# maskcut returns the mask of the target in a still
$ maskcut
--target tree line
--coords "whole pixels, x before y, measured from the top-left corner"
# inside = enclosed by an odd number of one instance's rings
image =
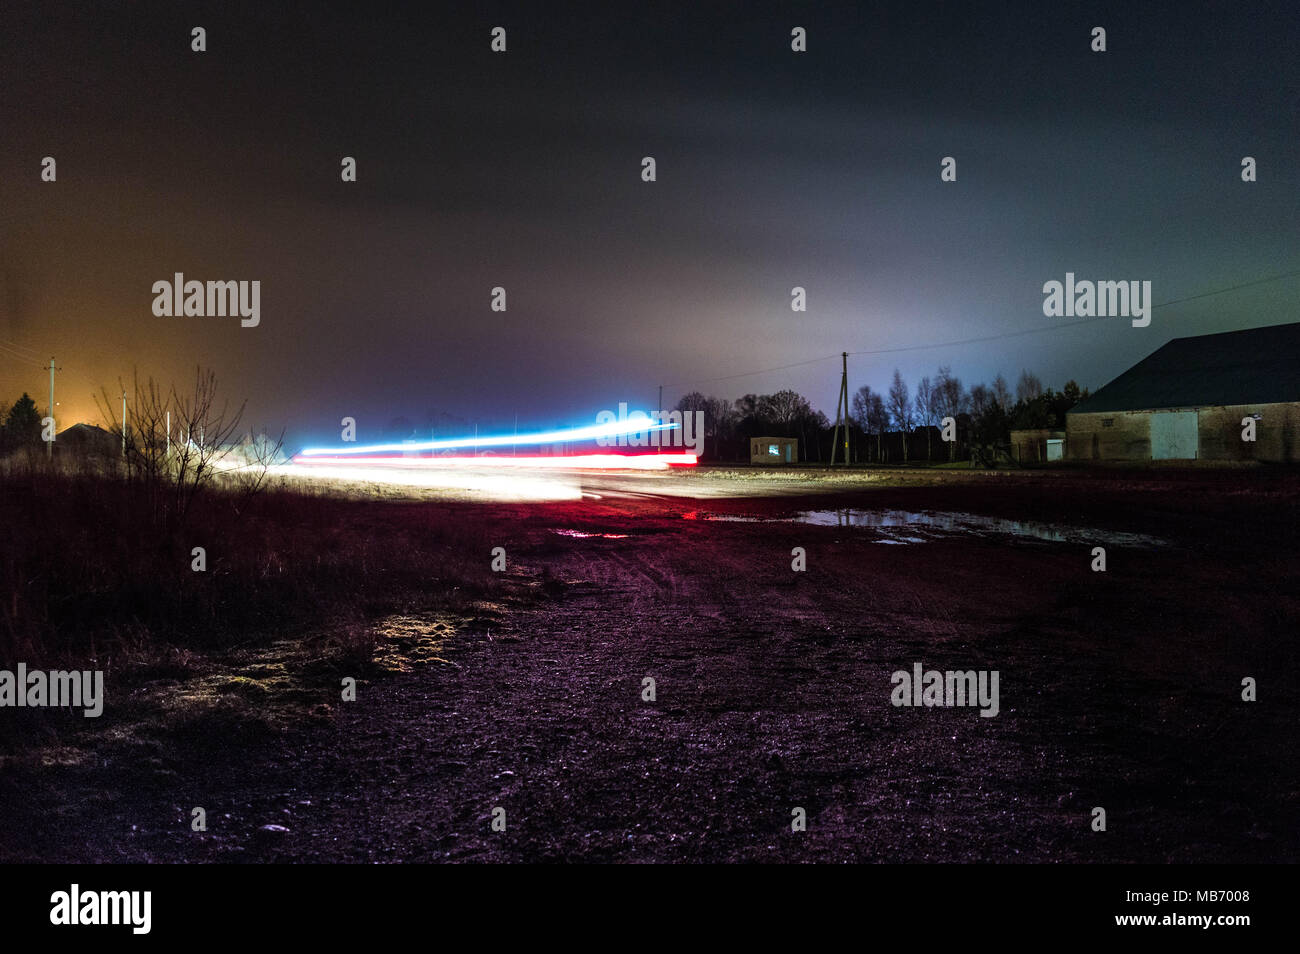
[[[965,385],[945,364],[910,387],[897,368],[887,389],[882,391],[864,383],[851,397],[849,428],[851,461],[865,463],[979,459],[990,462],[1009,447],[1011,429],[1064,428],[1066,412],[1090,393],[1070,379],[1059,392],[1043,386],[1038,376],[1024,369],[1013,388],[1000,373],[990,384]],[[704,411],[705,427],[704,457],[716,460],[749,460],[749,440],[756,437],[786,437],[799,439],[800,461],[829,463],[835,424],[801,395],[789,389],[770,394],[748,394],[731,401],[694,391],[682,396],[675,409],[684,412]],[[955,441],[943,442],[941,426],[946,417],[955,422]]]

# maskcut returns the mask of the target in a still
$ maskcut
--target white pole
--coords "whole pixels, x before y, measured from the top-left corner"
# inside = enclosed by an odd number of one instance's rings
[[[54,374],[55,370],[54,359],[55,358],[51,357],[49,367],[49,408],[48,415],[53,422],[54,416]],[[47,458],[52,458],[53,439],[47,443]],[[52,432],[51,437],[55,436]]]

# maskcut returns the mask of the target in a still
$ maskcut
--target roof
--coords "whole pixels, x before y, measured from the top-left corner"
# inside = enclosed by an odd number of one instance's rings
[[[114,440],[113,435],[108,431],[93,424],[77,423],[66,428],[55,436],[57,441],[67,438],[80,439],[103,439]]]
[[[108,449],[117,448],[121,436],[115,436],[106,430],[92,424],[78,423],[70,426],[56,435],[56,446],[73,447],[83,449]]]
[[[1187,407],[1266,404],[1300,401],[1300,322],[1172,340],[1068,411],[1072,414]]]

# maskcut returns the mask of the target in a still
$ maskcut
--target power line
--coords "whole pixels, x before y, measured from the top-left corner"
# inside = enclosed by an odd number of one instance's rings
[[[43,365],[38,365],[34,362],[41,360],[36,357],[27,355],[12,349],[0,342],[0,352],[6,356],[23,364],[31,363],[35,367],[43,367]]]
[[[885,349],[866,350],[849,352],[850,355],[877,355],[951,347],[1042,333],[1102,320],[1112,320],[1115,316],[1098,316],[1073,321],[1066,325],[1055,325],[1045,327],[945,342]]]
[[[10,354],[9,357],[14,357],[22,367],[26,367],[30,364],[30,369],[49,371],[46,363],[35,363],[36,359],[30,359],[23,355]],[[74,367],[66,369],[61,367],[56,370],[65,371],[73,375],[92,389],[102,386],[97,384],[86,374]],[[0,344],[0,352],[4,351],[4,346]]]
[[[0,339],[0,353],[6,353],[8,357],[15,359],[22,363],[33,362],[36,367],[43,371],[48,370],[45,360],[36,352],[9,339]],[[89,376],[75,368],[70,368],[70,373],[81,379],[84,383],[94,387],[100,387]],[[65,370],[61,368],[57,370]]]
[[[1066,324],[1057,324],[1019,331],[934,344],[849,352],[853,355],[876,355],[956,346],[1054,331],[1102,320],[1113,320],[1116,316],[1096,316],[1072,321]],[[1182,298],[1170,300],[1152,305],[1151,310],[1171,305],[1227,293],[1249,287],[1300,275],[1300,269],[1292,272],[1286,273]]]
[[[1175,299],[1152,306],[1153,308],[1164,307],[1168,305],[1194,300],[1271,282],[1300,275],[1300,270],[1294,271],[1240,284],[1226,288],[1189,296],[1179,299]]]
[[[37,362],[36,366],[43,371],[48,370],[43,357],[37,352],[10,339],[0,338],[0,353],[7,353],[9,357],[14,358],[22,362]],[[70,369],[73,374],[81,378],[84,382],[93,386],[99,386],[86,375],[75,369]]]
[[[1042,327],[944,342],[885,349],[850,351],[849,355],[875,355],[953,347],[1062,330],[1101,320],[1112,320],[1113,316],[1099,316],[1075,320],[1065,324],[1053,324]],[[1152,305],[1152,310],[1172,305],[1227,293],[1300,275],[1300,269],[1198,294],[1170,300]],[[832,354],[795,363],[719,377],[665,385],[665,387],[684,387],[730,380],[809,365],[832,359],[840,355]]]
[[[18,343],[18,342],[6,339],[0,339],[0,347],[6,347],[7,349],[16,353],[26,353],[34,360],[41,360],[38,353],[29,348]]]

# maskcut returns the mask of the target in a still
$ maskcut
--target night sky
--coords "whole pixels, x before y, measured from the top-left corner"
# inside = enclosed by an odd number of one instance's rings
[[[1172,337],[1299,320],[1300,276],[1156,309],[1150,327],[1043,317],[1043,282],[1065,277],[1151,280],[1157,304],[1300,269],[1300,5],[1280,3],[790,3],[349,5],[222,3],[3,4],[0,57],[0,399],[28,390],[45,407],[44,360],[56,356],[61,424],[100,419],[90,395],[137,368],[169,381],[210,365],[230,397],[249,400],[248,424],[288,430],[291,443],[337,438],[340,417],[356,416],[362,441],[399,416],[449,432],[479,426],[585,424],[622,401],[650,409],[663,382],[667,405],[691,388],[728,398],[794,387],[833,417],[841,352],[900,348],[1054,327],[1058,330],[973,344],[850,357],[850,386],[886,387],[896,365],[911,383],[946,363],[968,384],[1029,369],[1056,388],[1069,377],[1095,389]],[[178,272],[199,280],[261,280],[261,325],[242,329],[237,318],[154,317],[151,285]],[[832,355],[834,359],[722,381],[715,379]],[[491,27],[507,28],[508,53],[489,50]],[[808,53],[790,52],[792,27],[808,29]],[[340,181],[341,157],[357,157],[358,182]],[[41,157],[56,157],[58,182],[41,182]],[[1241,182],[1242,156],[1257,158],[1258,182]],[[807,288],[808,312],[791,312],[790,289]],[[957,158],[958,181],[940,182],[942,157]],[[1090,51],[1092,27],[1106,27],[1108,52]],[[641,157],[656,158],[658,182],[641,182]],[[191,27],[207,29],[207,52],[191,52]],[[507,289],[508,312],[488,308],[496,285]]]

